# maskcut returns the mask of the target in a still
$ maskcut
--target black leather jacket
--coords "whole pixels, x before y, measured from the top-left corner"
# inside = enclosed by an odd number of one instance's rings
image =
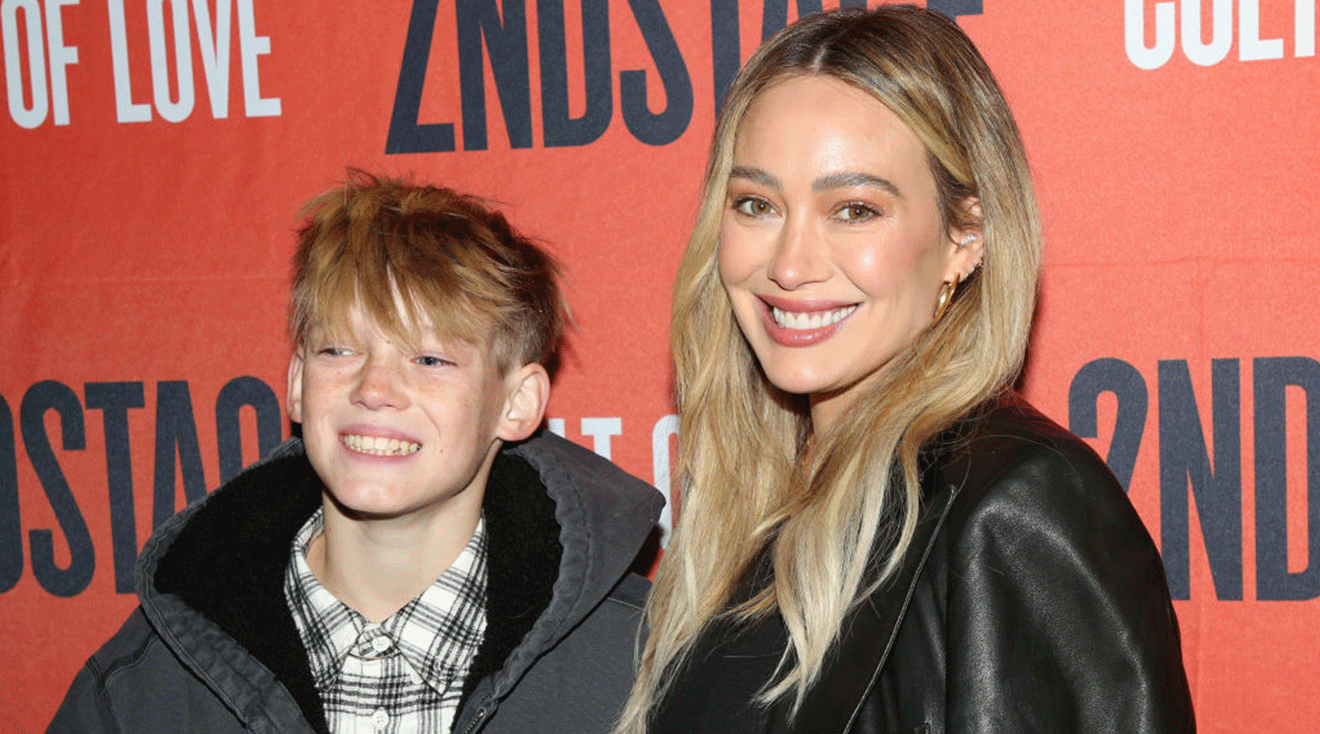
[[[790,724],[784,712],[768,717],[777,732],[904,734],[1024,732],[1194,732],[1195,724],[1181,653],[1177,621],[1171,605],[1161,559],[1136,512],[1102,461],[1082,442],[1019,399],[1011,396],[955,431],[924,476],[924,502],[920,524],[901,572],[851,614],[821,677]]]
[[[990,405],[941,436],[923,459],[923,504],[917,532],[897,574],[849,614],[818,678],[794,718],[783,700],[768,710],[751,701],[773,675],[788,641],[782,620],[773,614],[748,627],[726,619],[715,623],[702,635],[652,721],[655,734],[991,734],[1041,734],[1191,732],[1195,727],[1175,618],[1159,556],[1139,517],[1102,461],[1085,444],[1012,395]],[[735,600],[747,599],[770,580],[764,553],[735,592]]]

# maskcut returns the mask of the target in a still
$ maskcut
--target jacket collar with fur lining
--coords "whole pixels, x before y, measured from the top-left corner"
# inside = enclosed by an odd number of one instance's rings
[[[488,536],[487,631],[467,677],[465,700],[483,679],[493,677],[496,698],[511,689],[539,653],[564,635],[603,598],[624,574],[658,516],[661,499],[653,489],[582,447],[548,433],[500,452],[492,469],[483,504]],[[205,678],[219,680],[227,676],[207,675],[205,656],[193,657],[189,647],[205,636],[199,616],[224,632],[274,676],[292,696],[315,732],[328,732],[321,705],[296,628],[283,596],[283,580],[294,534],[321,503],[321,485],[297,441],[284,445],[273,458],[250,469],[162,526],[143,552],[138,571],[138,587],[144,610],[158,628],[167,627],[177,651]]]

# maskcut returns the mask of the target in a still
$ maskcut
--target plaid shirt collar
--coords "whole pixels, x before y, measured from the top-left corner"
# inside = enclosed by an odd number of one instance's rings
[[[312,676],[323,697],[335,686],[349,654],[372,658],[384,652],[383,632],[428,686],[443,694],[455,684],[459,689],[485,632],[486,540],[483,517],[473,535],[451,566],[417,597],[381,623],[373,624],[332,595],[317,579],[306,562],[306,550],[324,528],[323,509],[318,509],[299,531],[292,544],[292,558],[285,576],[284,592],[309,657]]]

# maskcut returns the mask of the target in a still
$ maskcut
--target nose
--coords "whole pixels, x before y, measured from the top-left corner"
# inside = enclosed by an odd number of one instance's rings
[[[768,278],[785,290],[792,291],[814,282],[819,282],[828,278],[829,266],[825,241],[806,218],[796,218],[789,217],[780,233],[774,254],[768,265]]]
[[[389,360],[376,357],[371,357],[364,361],[356,377],[350,399],[355,403],[371,410],[391,408],[401,408],[407,406],[407,394],[403,382],[404,376],[399,368]]]

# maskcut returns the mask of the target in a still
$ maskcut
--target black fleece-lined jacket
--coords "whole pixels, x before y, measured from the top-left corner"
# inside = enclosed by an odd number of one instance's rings
[[[304,650],[281,590],[293,535],[321,503],[321,485],[296,439],[283,446],[273,459],[252,468],[162,525],[144,549],[135,572],[140,604],[117,634],[85,663],[47,732],[225,733],[236,732],[327,733],[326,723]],[[492,468],[483,506],[488,536],[487,632],[471,667],[453,730],[457,734],[536,731],[580,734],[608,731],[632,683],[637,624],[648,583],[627,570],[653,527],[663,502],[657,491],[589,451],[550,433],[501,451]]]

